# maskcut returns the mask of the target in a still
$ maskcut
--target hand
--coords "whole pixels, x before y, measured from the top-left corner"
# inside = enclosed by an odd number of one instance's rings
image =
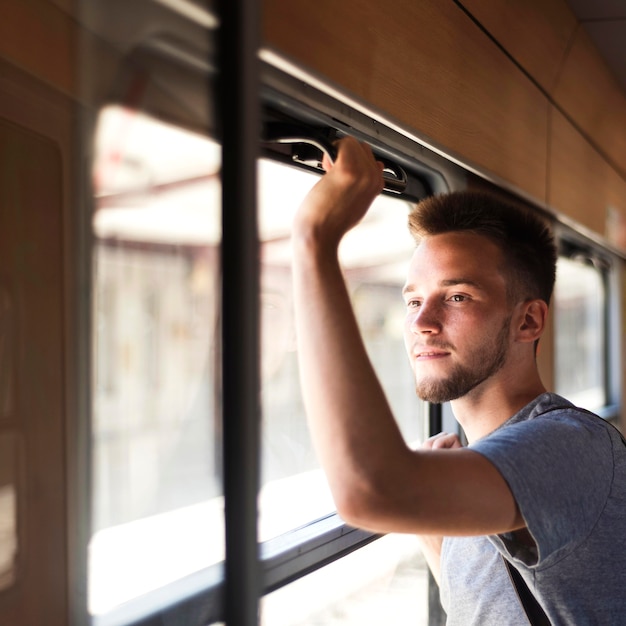
[[[336,161],[332,165],[325,156],[323,165],[327,173],[310,191],[297,212],[294,222],[294,235],[303,237],[306,241],[313,238],[316,243],[337,247],[343,235],[360,221],[375,198],[383,190],[383,164],[375,160],[369,145],[359,142],[351,136],[338,141],[338,151]]]
[[[427,449],[445,449],[462,448],[463,446],[457,434],[441,432],[429,438],[422,444],[422,448]]]

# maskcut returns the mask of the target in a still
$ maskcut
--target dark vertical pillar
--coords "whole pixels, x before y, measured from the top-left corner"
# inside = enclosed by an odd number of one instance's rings
[[[429,626],[444,626],[446,617],[439,600],[439,586],[429,570],[428,575],[428,601],[429,617],[428,622]],[[428,403],[429,437],[442,431],[443,423],[443,413],[441,404]]]
[[[219,3],[217,101],[218,125],[222,146],[223,235],[222,240],[222,338],[224,489],[225,500],[226,548],[224,611],[225,622],[230,626],[250,626],[258,623],[258,599],[260,586],[257,538],[257,497],[259,481],[259,319],[258,243],[256,213],[256,159],[259,133],[258,44],[258,3],[253,0],[223,0]]]
[[[434,435],[442,431],[443,418],[442,411],[442,405],[438,404],[428,403],[429,436]]]

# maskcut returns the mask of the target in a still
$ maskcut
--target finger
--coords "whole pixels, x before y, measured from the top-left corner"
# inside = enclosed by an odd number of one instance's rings
[[[360,160],[360,157],[363,157],[365,162],[369,163],[374,162],[378,163],[370,145],[366,142],[359,141],[354,136],[346,136],[333,142],[337,149],[337,161],[341,158],[351,156]]]
[[[377,160],[375,155],[371,147],[368,143],[364,142],[360,142],[360,145],[364,153],[365,157],[367,161],[373,161],[381,171],[384,169],[384,164],[380,161]]]
[[[373,163],[374,167],[382,174],[384,172],[385,166],[383,162],[376,159],[376,156],[373,151],[370,145],[361,141],[361,146],[365,154],[366,162]]]
[[[323,169],[327,172],[333,167],[333,162],[332,160],[327,153],[323,153],[322,161],[322,165]]]
[[[369,157],[374,158],[373,152],[371,146],[366,142],[359,142],[360,145],[365,154]]]
[[[461,448],[462,444],[457,434],[451,433],[441,432],[429,438],[423,445],[424,448],[431,449],[444,449]]]
[[[445,432],[441,432],[439,433],[434,435],[425,440],[422,447],[428,448],[432,448],[436,441],[443,437],[447,436],[449,434]]]
[[[463,447],[457,435],[455,434],[445,434],[444,436],[437,438],[433,444],[433,449],[447,449],[458,448]]]

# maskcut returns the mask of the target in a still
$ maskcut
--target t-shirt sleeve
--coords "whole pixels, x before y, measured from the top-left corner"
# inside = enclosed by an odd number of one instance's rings
[[[508,483],[537,548],[532,548],[515,540],[514,536],[508,533],[491,538],[497,548],[529,567],[548,567],[565,556],[587,538],[600,516],[610,491],[613,477],[612,444],[606,427],[598,418],[567,409],[504,427],[469,446],[493,463]]]

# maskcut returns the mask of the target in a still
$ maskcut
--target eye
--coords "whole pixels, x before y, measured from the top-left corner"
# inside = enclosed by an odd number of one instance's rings
[[[406,304],[407,308],[412,309],[418,308],[421,305],[421,301],[420,301],[416,299],[411,299],[406,302]]]
[[[450,301],[455,302],[463,302],[467,300],[467,296],[460,294],[453,294],[449,299]]]

